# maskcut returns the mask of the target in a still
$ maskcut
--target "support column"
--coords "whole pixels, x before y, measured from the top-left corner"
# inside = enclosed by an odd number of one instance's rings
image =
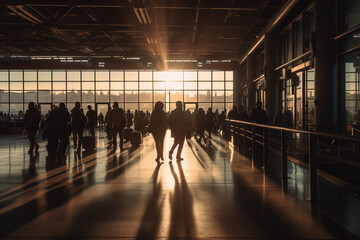
[[[234,105],[238,105],[237,106],[241,105],[242,94],[243,94],[241,90],[241,83],[243,80],[242,78],[241,80],[242,74],[242,70],[240,66],[238,66],[238,67],[235,74],[235,78],[234,93],[235,96],[234,101]],[[229,112],[232,109],[228,109]]]
[[[264,107],[269,118],[269,119],[273,119],[275,115],[278,110],[277,101],[278,97],[277,92],[278,87],[278,82],[276,78],[276,72],[274,71],[276,63],[276,36],[272,33],[265,33],[265,54],[264,58],[265,64],[265,87],[266,91]]]
[[[316,41],[315,46],[315,95],[316,103],[315,101],[316,113],[316,124],[320,131],[336,131],[337,125],[337,98],[336,67],[336,44],[334,38],[336,34],[336,21],[335,0],[315,0],[315,25],[316,33],[315,37]]]
[[[247,56],[247,79],[248,99],[248,107],[247,112],[250,113],[251,109],[253,109],[255,106],[255,86],[253,80],[255,79],[256,63],[256,59],[254,53],[252,53]]]

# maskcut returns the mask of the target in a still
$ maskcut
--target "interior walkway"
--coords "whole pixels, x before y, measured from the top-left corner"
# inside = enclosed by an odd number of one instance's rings
[[[66,165],[47,171],[45,161],[46,156],[45,143],[42,141],[39,156],[30,157],[27,153],[28,143],[25,136],[0,136],[0,232],[2,237],[21,239],[68,239],[72,238],[111,239],[208,239],[212,238],[227,239],[335,239],[313,216],[303,203],[298,203],[258,169],[252,166],[250,161],[239,156],[234,152],[227,142],[215,136],[206,144],[199,145],[193,138],[185,145],[183,153],[184,161],[179,162],[166,160],[159,165],[154,161],[156,153],[151,135],[145,136],[143,144],[137,149],[130,148],[130,143],[125,143],[126,151],[112,153],[102,132],[100,133],[98,152],[79,158],[71,148]],[[167,132],[165,152],[168,153],[172,140]]]

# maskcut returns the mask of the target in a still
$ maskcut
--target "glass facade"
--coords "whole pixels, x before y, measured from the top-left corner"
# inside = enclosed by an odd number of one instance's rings
[[[111,103],[117,100],[124,109],[151,111],[156,101],[163,101],[165,105],[165,110],[169,111],[175,108],[175,102],[179,100],[185,102],[198,102],[200,107],[207,108],[212,107],[221,111],[233,105],[233,93],[234,71],[208,70],[180,70],[163,72],[152,70],[79,70],[56,69],[42,70],[44,69],[22,70],[2,69],[0,73],[0,111],[4,112],[16,113],[27,108],[28,102],[33,101],[41,105],[48,103],[57,104],[64,102],[71,109],[76,101],[80,101],[84,106],[99,103]]]

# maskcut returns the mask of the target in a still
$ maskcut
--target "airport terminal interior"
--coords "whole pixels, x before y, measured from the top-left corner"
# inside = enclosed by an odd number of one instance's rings
[[[360,239],[360,0],[65,0],[10,0],[0,2],[0,238],[9,239],[300,239]],[[89,107],[96,113],[93,127],[88,114],[83,128],[83,143],[76,144],[73,110],[77,102],[85,115]],[[112,140],[116,127],[114,113],[117,104],[125,113],[126,123],[120,127],[125,141],[122,145]],[[165,124],[163,154],[159,154],[154,126],[160,122]],[[29,102],[34,102],[35,116],[39,115],[38,130],[29,135]],[[178,140],[175,129],[185,128],[182,137],[184,144],[181,154],[172,153],[172,144]],[[56,117],[63,104],[71,117],[63,131]],[[160,100],[163,104],[165,121],[153,120],[159,111],[155,106]],[[33,137],[39,145],[30,146]]]

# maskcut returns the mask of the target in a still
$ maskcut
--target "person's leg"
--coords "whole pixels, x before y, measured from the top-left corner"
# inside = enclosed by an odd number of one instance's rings
[[[159,155],[162,160],[164,160],[163,153],[164,144],[164,140],[165,134],[161,134],[159,137]]]
[[[178,142],[179,146],[177,152],[177,156],[176,154],[177,159],[181,159],[181,153],[183,148],[185,137],[181,137],[183,138],[178,139]]]
[[[174,150],[179,143],[179,142],[178,138],[174,137],[174,142],[171,149],[170,148],[169,155],[169,159],[172,159],[172,155]]]
[[[117,149],[117,140],[116,137],[117,139],[117,134],[118,130],[117,127],[113,127],[112,132],[113,130],[113,148],[116,149]]]
[[[124,138],[124,133],[123,128],[119,128],[119,132],[120,144],[120,149],[123,150],[124,150],[123,146]]]
[[[93,138],[95,135],[95,126],[91,126],[90,129],[90,133]]]
[[[157,155],[156,159],[158,160],[160,158],[159,151],[159,138],[158,134],[154,134],[154,133],[152,134],[154,139],[156,149]]]
[[[73,135],[73,139],[74,149],[78,148],[77,147],[78,139],[77,134],[78,136],[78,132],[77,129],[73,129],[73,133],[72,131]]]
[[[29,140],[30,145],[29,149],[29,153],[32,152],[35,146],[35,132],[33,131],[27,131],[27,136]]]
[[[78,151],[81,151],[83,139],[83,129],[78,129],[77,136],[78,134],[78,149],[81,149]]]

